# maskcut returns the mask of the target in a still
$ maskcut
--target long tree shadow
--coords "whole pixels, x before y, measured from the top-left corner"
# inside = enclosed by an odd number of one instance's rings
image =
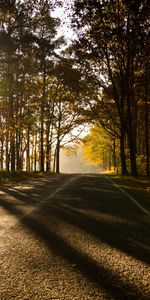
[[[78,251],[75,246],[70,245],[67,241],[63,239],[64,238],[46,226],[41,222],[39,217],[28,215],[30,216],[20,218],[20,223],[26,228],[39,239],[44,242],[51,251],[56,255],[64,259],[71,264],[76,264],[76,271],[81,273],[92,281],[98,286],[96,287],[103,289],[107,293],[110,298],[112,297],[115,299],[142,299],[141,293],[139,289],[133,284],[124,281],[118,276],[113,271],[99,263],[95,262],[90,256]],[[16,216],[20,216],[20,211],[16,208],[10,204],[6,206],[5,201],[0,204],[11,213]],[[132,296],[128,297],[128,291],[132,291]],[[52,210],[52,215],[54,212]]]
[[[110,192],[106,181],[100,184],[101,192],[93,188],[93,181],[95,183],[95,179],[90,179],[88,183],[87,183],[84,177],[81,186],[71,188],[59,199],[54,201],[51,210],[55,214],[61,219],[66,220],[71,224],[81,228],[85,231],[95,236],[105,243],[115,248],[120,250],[137,259],[150,264],[150,233],[149,228],[150,222],[149,217],[144,215],[139,209],[135,207],[133,203],[125,197],[120,197],[119,191],[111,189],[112,196],[107,196]],[[71,193],[76,195],[75,199],[70,197]],[[93,216],[96,212],[96,217]]]
[[[129,224],[119,224],[115,222],[113,223],[108,220],[97,220],[91,217],[86,215],[79,211],[74,211],[74,209],[70,207],[65,207],[61,204],[54,204],[50,205],[49,209],[43,207],[44,215],[49,217],[54,216],[60,220],[76,227],[92,235],[98,239],[102,242],[113,247],[113,248],[121,250],[124,253],[126,253],[134,258],[135,258],[148,264],[150,263],[150,244],[148,240],[148,236],[146,233],[145,227],[140,225]],[[141,230],[140,238],[138,237]]]
[[[75,264],[77,271],[81,273],[85,276],[89,278],[89,280],[95,282],[96,286],[106,291],[110,298],[113,297],[115,299],[142,299],[141,291],[133,284],[124,281],[108,267],[102,265],[93,260],[92,256],[87,255],[77,250],[76,245],[73,246],[63,239],[63,237],[49,228],[48,228],[38,220],[38,221],[30,216],[29,218],[25,218],[21,221],[23,225],[30,229],[32,233],[34,232],[38,238],[45,242],[45,243],[54,254],[64,259],[71,264]],[[130,292],[130,298],[128,296],[128,291],[133,291],[132,292],[132,297]]]
[[[82,188],[70,187],[59,198],[59,196],[48,204],[48,202],[43,208],[44,214],[50,218],[50,216],[55,216],[62,221],[81,229],[97,238],[104,243],[122,251],[122,252],[126,253],[134,258],[149,264],[150,262],[150,249],[149,226],[148,217],[145,219],[142,213],[135,209],[135,213],[131,210],[132,202],[128,209],[126,199],[121,201],[117,199],[116,189],[113,197],[106,198],[106,183],[101,184],[101,192],[104,188],[103,196],[99,200],[99,191],[94,191],[94,199],[93,196],[92,182],[91,178],[90,181],[84,185],[85,180],[81,183]],[[88,185],[88,192],[85,190]],[[118,192],[119,199],[121,198]],[[90,189],[90,184],[91,186],[91,192]]]
[[[44,198],[45,197],[46,197],[49,190],[51,187],[51,192],[55,191],[57,184],[57,180],[59,180],[60,176],[56,176],[58,177],[49,177],[49,179],[45,178],[44,178],[39,182],[38,180],[34,180],[30,182],[29,180],[21,186],[20,184],[20,188],[16,188],[19,186],[10,186],[0,186],[0,190],[3,194],[3,198],[7,200],[6,201],[6,202],[10,202],[10,195],[12,198],[12,204],[16,205],[16,201],[19,206],[19,200],[21,206],[21,203],[26,205],[35,205],[41,203]],[[61,177],[61,182],[62,180],[66,180],[67,176],[66,174],[63,179]]]
[[[145,249],[148,245],[147,242],[147,232],[143,232],[145,239],[145,248],[129,244],[129,236],[132,237],[132,231],[134,232],[133,239],[138,239],[139,230],[145,230],[145,227],[142,228],[141,224],[136,223],[136,225],[130,224],[120,224],[113,222],[113,223],[103,219],[95,219],[90,215],[87,214],[93,210],[107,214],[117,215],[116,208],[110,212],[109,209],[104,209],[104,206],[101,207],[97,198],[91,201],[91,195],[88,191],[88,195],[85,202],[85,193],[83,199],[80,199],[80,205],[76,200],[78,195],[77,190],[74,196],[72,189],[68,188],[66,192],[52,201],[46,202],[44,203],[38,208],[36,213],[25,216],[22,213],[20,209],[11,203],[8,203],[4,200],[0,199],[0,205],[11,214],[17,216],[23,226],[33,234],[40,240],[44,242],[50,250],[52,250],[54,254],[64,259],[72,264],[76,264],[77,273],[78,271],[95,283],[99,287],[106,291],[109,296],[115,299],[143,299],[140,290],[135,285],[125,281],[121,278],[109,268],[94,260],[91,256],[84,253],[76,248],[76,245],[72,245],[61,236],[60,232],[55,232],[48,223],[43,223],[40,217],[50,219],[52,218],[58,221],[62,221],[75,227],[99,239],[99,241],[118,249],[131,256],[147,263],[149,262],[149,256]],[[129,290],[132,291],[132,295],[127,294]],[[86,215],[81,209],[81,208],[86,211]]]
[[[38,198],[38,200],[31,197],[30,193],[25,195],[21,195],[17,192],[13,190],[7,190],[7,188],[1,189],[26,205],[33,205],[41,203],[41,208],[40,208],[47,217],[54,216],[67,223],[75,226],[94,236],[103,242],[126,253],[131,256],[146,263],[150,263],[150,249],[149,228],[144,222],[144,218],[139,218],[134,216],[134,223],[133,220],[133,216],[130,210],[125,211],[125,205],[121,201],[119,204],[117,200],[113,201],[113,208],[111,201],[107,198],[108,205],[106,205],[105,193],[111,193],[107,188],[106,192],[106,183],[101,184],[101,191],[104,195],[104,198],[99,199],[99,190],[94,190],[94,199],[92,199],[93,194],[92,185],[96,177],[92,177],[85,185],[85,180],[83,180],[82,189],[74,187],[68,187],[67,192],[65,191],[59,199],[59,196],[43,205]],[[13,201],[10,204],[7,200],[0,199],[0,205],[13,214],[13,213],[22,218],[24,214]],[[92,212],[97,213],[98,217],[92,216]],[[114,216],[120,220],[121,222],[114,220]],[[102,218],[103,215],[110,216],[106,218]],[[39,190],[43,191],[45,185]],[[115,190],[115,198],[117,194]],[[29,196],[30,196],[30,200],[28,201]],[[85,190],[87,186],[88,190]],[[91,185],[91,192],[90,190]]]

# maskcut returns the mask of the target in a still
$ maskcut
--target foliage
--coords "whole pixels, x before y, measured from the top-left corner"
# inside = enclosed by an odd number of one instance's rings
[[[43,0],[31,1],[27,0],[23,1],[19,0],[17,1],[4,1],[0,3],[0,16],[1,20],[0,27],[0,124],[1,128],[0,133],[0,168],[9,171],[23,170],[32,171],[40,170],[41,172],[48,171],[54,167],[50,163],[55,163],[56,155],[56,147],[58,151],[65,136],[78,124],[82,122],[81,118],[76,114],[77,101],[75,100],[76,88],[78,89],[80,77],[80,72],[74,69],[70,60],[61,58],[57,51],[64,43],[63,37],[57,38],[57,31],[60,24],[60,19],[51,17],[51,12],[55,5],[61,5],[61,1],[51,1]]]
[[[148,1],[126,1],[120,0],[108,1],[89,1],[83,0],[79,2],[75,0],[73,8],[74,12],[72,22],[78,36],[78,38],[73,48],[77,63],[80,65],[83,73],[87,78],[95,77],[95,81],[99,89],[100,96],[97,100],[97,104],[91,97],[91,106],[93,113],[93,118],[98,119],[103,127],[112,134],[117,134],[120,139],[120,151],[122,167],[122,173],[126,175],[127,171],[125,149],[127,139],[130,156],[131,171],[132,175],[137,175],[136,153],[136,148],[137,138],[136,134],[137,124],[137,118],[138,112],[141,108],[139,104],[139,93],[140,85],[138,79],[141,73],[146,79],[143,89],[142,98],[145,102],[145,123],[143,127],[143,131],[145,135],[145,146],[147,150],[147,171],[149,167],[148,163],[149,159],[149,147],[148,143],[149,139],[148,128],[149,119],[147,101],[148,97],[149,85],[148,75],[149,69],[148,57],[149,47],[149,27],[148,23],[149,15],[149,5]]]
[[[44,171],[55,170],[59,173],[59,155],[61,147],[65,147],[67,142],[78,138],[78,134],[74,135],[73,130],[84,123],[97,124],[85,140],[87,155],[95,163],[101,163],[104,167],[111,166],[113,161],[115,168],[119,151],[122,170],[122,174],[126,174],[130,169],[133,176],[137,174],[137,167],[142,164],[148,176],[150,168],[149,129],[150,116],[149,112],[150,78],[149,52],[150,48],[149,37],[149,2],[144,0],[137,1],[113,0],[97,1],[75,0],[72,9],[72,23],[75,30],[77,39],[64,53],[59,51],[64,42],[64,37],[58,38],[57,32],[62,21],[57,18],[52,18],[52,11],[56,5],[61,5],[61,1],[36,0],[38,1],[20,0],[9,1],[0,1],[0,135],[0,169],[9,171],[24,170],[31,171],[36,170]],[[118,151],[118,140],[121,145]]]
[[[93,165],[99,165],[104,168],[105,168],[109,167],[110,159],[112,159],[113,149],[113,140],[111,136],[100,126],[98,124],[91,128],[89,133],[83,140],[83,153],[88,162],[95,164]]]

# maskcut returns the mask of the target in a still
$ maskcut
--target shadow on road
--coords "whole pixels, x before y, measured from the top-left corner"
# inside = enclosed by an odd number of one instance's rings
[[[107,184],[105,181],[101,187],[101,198],[98,190],[93,191],[96,177],[92,177],[87,180],[86,178],[81,179],[80,186],[71,186],[56,198],[44,203],[38,208],[36,212],[24,217],[20,209],[11,202],[7,202],[7,198],[4,200],[0,199],[0,205],[6,210],[20,219],[20,223],[40,240],[44,242],[53,253],[71,263],[76,265],[76,270],[96,283],[100,287],[104,289],[108,294],[116,299],[142,299],[140,292],[135,285],[124,281],[108,267],[96,262],[92,257],[78,250],[75,245],[69,244],[69,240],[65,240],[58,231],[53,229],[52,222],[61,222],[74,227],[87,234],[89,234],[98,240],[128,255],[145,263],[150,263],[150,258],[148,250],[148,229],[145,228],[144,220],[137,215],[134,220],[129,208],[126,207],[124,201],[119,204],[116,192],[114,196],[106,199]],[[24,196],[20,195],[13,191],[8,190],[7,193],[16,197],[19,201],[26,202],[26,198],[30,195]],[[132,291],[133,298],[125,297],[129,291]],[[42,220],[47,219],[47,223]],[[86,188],[88,185],[88,193]],[[119,221],[117,223],[117,217]]]

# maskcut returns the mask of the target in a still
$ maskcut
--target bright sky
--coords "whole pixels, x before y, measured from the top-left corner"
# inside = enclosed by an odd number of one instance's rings
[[[64,0],[63,6],[61,7],[56,8],[54,12],[52,12],[52,17],[55,17],[60,19],[61,21],[62,22],[58,32],[58,36],[64,35],[67,41],[68,42],[74,38],[74,33],[72,29],[71,30],[71,26],[67,10],[67,5],[69,5],[70,6],[73,1],[74,0]]]

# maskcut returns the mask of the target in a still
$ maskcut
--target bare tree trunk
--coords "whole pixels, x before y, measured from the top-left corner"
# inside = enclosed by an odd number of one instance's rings
[[[4,138],[2,133],[1,139],[1,143],[0,156],[0,169],[3,170],[4,168]]]
[[[52,160],[52,145],[53,131],[53,125],[51,124],[52,125],[50,129],[51,133],[50,134],[49,149],[49,171],[50,171],[52,167],[51,168]]]
[[[146,154],[146,175],[149,176],[150,176],[150,151],[149,146],[150,148],[149,143],[149,115],[148,98],[148,63],[146,59],[145,79],[145,138]]]
[[[114,172],[116,169],[117,165],[116,152],[116,142],[114,138],[113,140],[113,160]]]
[[[28,171],[29,173],[30,169],[30,132],[28,128],[27,139],[27,144],[26,159],[26,171]]]
[[[3,170],[4,166],[4,140],[3,127],[3,123],[2,119],[3,121],[2,112],[2,107],[0,107],[0,127],[1,131],[0,142],[0,170]]]
[[[122,175],[128,175],[128,172],[126,164],[125,148],[125,140],[124,142],[125,137],[125,133],[124,128],[121,128],[120,144],[120,150],[121,166],[121,171]]]
[[[36,173],[37,169],[37,133],[35,133],[34,142],[34,170]]]
[[[60,133],[61,129],[62,113],[62,104],[60,101],[59,106],[59,115],[58,120],[57,135],[57,139],[56,154],[56,173],[59,173],[60,171]]]
[[[129,145],[130,154],[131,170],[131,175],[133,176],[137,176],[137,171],[136,156],[135,141],[135,139],[133,133],[132,122],[130,119],[129,124],[130,124],[129,127],[128,135]]]
[[[130,13],[128,14],[127,23],[127,46],[128,50],[127,57],[126,76],[126,82],[125,80],[126,90],[126,99],[127,113],[127,117],[128,125],[127,131],[129,146],[130,155],[131,171],[131,175],[136,176],[137,176],[137,172],[136,155],[136,136],[134,136],[135,130],[134,131],[133,114],[133,108],[135,109],[133,101],[133,90],[134,74],[133,70],[134,58],[134,51],[132,43],[131,35],[130,30]]]
[[[59,136],[58,138],[56,150],[56,173],[60,173],[60,145]]]
[[[110,144],[109,151],[109,169],[111,172],[112,162],[112,148]]]
[[[15,171],[15,153],[16,155],[15,150],[15,132],[14,115],[14,105],[13,101],[14,101],[11,89],[13,88],[10,85],[9,87],[10,92],[9,101],[9,107],[10,123],[10,145],[11,161],[11,170],[12,172]],[[11,84],[12,86],[12,83]]]
[[[44,109],[45,103],[46,87],[46,72],[45,59],[44,57],[43,68],[44,68],[43,71],[43,93],[41,101],[41,141],[40,158],[40,171],[43,172],[44,172]]]
[[[47,124],[46,135],[46,172],[50,171],[50,141],[51,143],[50,138],[50,127],[51,123],[49,120]]]
[[[54,154],[53,167],[53,172],[57,171],[56,170],[56,158],[57,148],[55,148]]]
[[[10,171],[10,159],[9,144],[9,133],[7,128],[6,137],[6,171]]]

